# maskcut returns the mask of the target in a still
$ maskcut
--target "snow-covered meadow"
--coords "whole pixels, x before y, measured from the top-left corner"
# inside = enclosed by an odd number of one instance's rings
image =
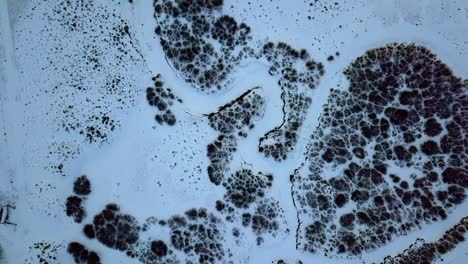
[[[315,186],[317,179],[308,176],[309,166],[322,168],[318,176],[326,180],[343,172],[339,166],[311,164],[322,155],[310,150],[312,143],[323,139],[316,131],[319,127],[330,133],[324,120],[324,105],[337,97],[331,90],[350,91],[352,75],[343,72],[357,59],[370,50],[392,43],[413,43],[426,48],[450,68],[453,78],[468,79],[468,1],[352,0],[331,1],[315,0],[226,1],[76,0],[0,0],[0,205],[12,204],[17,208],[10,210],[10,221],[16,225],[0,225],[0,263],[92,263],[88,254],[82,262],[68,252],[70,242],[77,242],[96,254],[103,263],[230,263],[382,263],[385,257],[399,255],[418,239],[434,243],[467,215],[468,204],[463,194],[460,203],[447,207],[446,218],[417,224],[402,235],[397,233],[374,249],[350,254],[337,253],[338,247],[328,250],[323,246],[310,246],[302,224],[313,221],[321,207],[311,202],[301,184]],[[443,96],[448,104],[457,101],[458,105],[450,108],[446,123],[458,119],[461,136],[445,146],[461,144],[459,184],[466,191],[466,87],[454,81],[436,88],[454,92]],[[465,240],[446,254],[435,257],[433,261],[443,263],[465,263],[468,258],[468,244]],[[411,182],[413,169],[417,179],[424,176],[420,164],[405,165],[392,161],[388,170]],[[329,223],[340,225],[339,216],[358,207],[356,201],[327,214]],[[75,179],[85,174],[92,188],[89,194],[74,193]],[[226,30],[218,35],[210,32],[195,33],[195,18],[203,17],[203,25]],[[214,67],[207,79],[190,79],[198,75],[190,64],[191,60],[199,62],[201,71]],[[111,221],[130,223],[119,231],[96,220],[99,214]],[[85,213],[78,222],[75,207],[66,202],[72,195]],[[183,11],[183,2],[189,6],[207,4],[200,10]],[[159,13],[157,5],[169,2],[179,6],[177,13],[163,4]],[[177,38],[192,49],[183,51],[176,43]],[[445,188],[448,184],[439,180],[433,190]],[[332,234],[339,231],[323,226],[321,231]],[[370,140],[365,151],[370,152],[376,141]],[[266,153],[280,150],[280,159]],[[417,152],[415,158],[426,160],[425,154]],[[87,224],[94,236],[82,231]],[[184,24],[193,34],[184,36]],[[204,210],[184,214],[193,207]],[[255,188],[235,189],[253,183]],[[168,121],[169,109],[176,122]],[[394,187],[391,177],[383,179]],[[421,73],[421,78],[438,79]],[[127,242],[118,244],[122,234]],[[227,121],[229,114],[239,115]],[[194,226],[205,231],[192,231]],[[180,29],[182,37],[173,32]],[[334,191],[325,192],[333,198]],[[438,140],[448,131],[444,129]]]

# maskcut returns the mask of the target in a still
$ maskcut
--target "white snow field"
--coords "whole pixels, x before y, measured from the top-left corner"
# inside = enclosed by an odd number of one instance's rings
[[[261,1],[235,0],[0,0],[0,206],[10,205],[7,224],[0,224],[0,263],[307,263],[468,263],[468,242],[462,238],[468,229],[467,114],[468,44],[468,0],[279,0]],[[374,118],[391,122],[388,135],[366,136],[361,124]],[[389,90],[382,105],[358,93]],[[383,165],[385,172],[377,172],[383,183],[367,186],[373,172],[363,170]],[[364,180],[357,180],[346,174],[351,163],[361,165]],[[329,118],[342,110],[338,123],[350,127],[338,131]],[[402,103],[402,93],[417,90],[412,102]],[[422,250],[400,255],[418,240]],[[332,179],[346,179],[346,188],[332,186]],[[382,214],[378,222],[365,223],[372,213]],[[378,146],[387,144],[390,154],[379,154]],[[389,71],[396,75],[394,83],[384,82]],[[344,205],[337,202],[338,191],[346,197]],[[362,108],[354,114],[343,110],[353,106]],[[376,208],[377,198],[385,197],[385,205]],[[427,133],[429,120],[436,120],[431,128],[439,131]],[[398,115],[388,109],[400,107],[405,115]],[[352,139],[353,124],[357,124],[356,143]],[[356,190],[371,196],[356,199]],[[402,200],[406,191],[413,198],[407,203]],[[362,154],[356,154],[354,145],[361,144]],[[339,153],[341,141],[348,147]],[[458,224],[451,235],[443,235]],[[348,224],[342,216],[351,214]],[[419,117],[410,121],[411,112]]]

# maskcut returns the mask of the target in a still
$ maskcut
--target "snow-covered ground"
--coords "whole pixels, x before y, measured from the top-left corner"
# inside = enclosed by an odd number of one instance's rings
[[[394,240],[381,248],[357,257],[347,258],[308,253],[296,249],[297,212],[291,194],[290,175],[303,163],[308,141],[318,122],[331,88],[345,88],[349,85],[342,72],[355,59],[371,49],[393,42],[413,42],[427,47],[452,69],[455,75],[464,79],[468,79],[468,0],[352,0],[328,1],[318,0],[224,1],[223,13],[249,25],[254,41],[286,42],[294,48],[308,50],[312,59],[324,63],[325,73],[312,93],[312,101],[293,152],[286,161],[278,162],[258,152],[258,139],[282,122],[282,99],[277,76],[271,76],[264,61],[252,59],[244,61],[234,68],[228,88],[217,94],[205,94],[190,86],[166,58],[155,30],[157,25],[152,0],[39,1],[31,0],[0,0],[0,204],[14,204],[10,219],[16,226],[0,225],[0,263],[42,263],[37,257],[43,248],[35,243],[46,242],[53,246],[42,253],[49,263],[73,263],[73,258],[66,251],[69,242],[78,241],[98,253],[103,263],[140,263],[137,258],[129,258],[123,253],[106,247],[97,240],[89,240],[82,233],[83,224],[89,223],[108,203],[118,203],[122,212],[132,215],[141,225],[149,216],[164,220],[193,208],[202,207],[214,212],[215,201],[223,199],[224,188],[211,183],[207,175],[207,147],[219,134],[210,126],[205,116],[238,97],[250,88],[259,87],[266,103],[264,114],[246,138],[239,139],[230,168],[231,173],[243,167],[275,175],[269,195],[277,200],[284,213],[285,228],[289,230],[275,236],[265,235],[263,244],[257,247],[254,235],[247,232],[239,245],[227,236],[225,247],[231,250],[233,263],[272,263],[281,259],[289,263],[364,263],[381,262],[385,256],[399,254],[418,238],[433,242],[468,213],[468,200],[457,206],[446,220],[426,225]],[[146,87],[153,85],[150,79],[158,73],[183,103],[175,103],[171,108],[178,120],[175,126],[160,125],[154,120],[155,108],[149,106],[146,97]],[[72,193],[74,179],[81,175],[88,175],[93,191],[85,201],[87,216],[81,225],[65,215],[65,201]],[[442,257],[442,263],[468,263],[468,241]],[[170,241],[169,237],[155,229],[146,235]],[[86,135],[90,126],[100,131],[101,135]],[[101,121],[108,116],[112,125]],[[326,60],[332,54],[335,60]]]

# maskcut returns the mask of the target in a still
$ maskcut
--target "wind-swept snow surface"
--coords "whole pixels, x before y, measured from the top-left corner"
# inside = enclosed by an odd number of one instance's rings
[[[0,263],[394,263],[468,263],[467,145],[468,1],[341,0],[267,1],[202,0],[56,0],[52,1],[0,0],[0,220]]]

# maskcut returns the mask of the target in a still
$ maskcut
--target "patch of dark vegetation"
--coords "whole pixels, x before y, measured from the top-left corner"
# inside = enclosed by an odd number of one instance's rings
[[[65,211],[67,216],[72,217],[76,223],[81,223],[87,215],[84,203],[85,203],[87,197],[91,192],[91,184],[89,180],[86,175],[83,175],[78,177],[75,181],[73,185],[73,191],[75,194],[68,197],[66,201],[65,207],[66,207]]]
[[[86,216],[86,212],[84,207],[82,198],[81,198],[77,196],[70,196],[67,198],[66,205],[66,215],[73,218],[73,220],[77,223],[81,223]]]
[[[223,260],[226,256],[225,250],[223,243],[223,236],[224,230],[219,228],[223,227],[221,220],[212,214],[203,209],[192,209],[185,212],[185,216],[174,216],[167,221],[171,233],[171,243],[174,248],[185,253],[187,256],[189,261],[193,263],[217,263]]]
[[[98,254],[94,251],[89,250],[83,245],[78,242],[70,242],[67,249],[68,253],[72,255],[75,263],[78,264],[101,264],[100,258]]]
[[[278,264],[287,264],[292,262],[288,262],[284,260],[280,259],[281,260],[278,260],[271,263]],[[302,264],[304,263],[300,260],[299,260],[293,263],[297,264]]]
[[[468,98],[461,79],[453,75],[452,71],[426,48],[412,44],[390,44],[369,51],[354,61],[344,72],[350,83],[349,91],[333,90],[321,116],[318,129],[313,135],[306,154],[307,165],[298,170],[294,177],[294,199],[298,207],[300,226],[297,237],[299,247],[305,251],[316,252],[323,251],[325,255],[338,253],[350,255],[358,255],[386,244],[396,236],[404,235],[426,223],[444,220],[452,209],[465,200],[468,183],[465,163],[467,159],[466,150],[467,120],[461,109],[468,104]],[[339,219],[339,226],[335,224],[334,219]],[[349,208],[344,211],[337,208]]]
[[[165,84],[160,74],[159,74],[152,78],[154,82],[154,87],[148,87],[146,91],[146,97],[149,105],[154,107],[158,109],[158,114],[155,115],[155,119],[159,125],[165,123],[173,127],[176,123],[176,118],[171,108],[174,104],[174,100],[182,104],[182,100],[176,96],[174,94],[170,88],[165,87]]]
[[[95,216],[92,223],[84,225],[83,232],[88,239],[96,239],[101,243],[109,248],[125,252],[128,257],[137,259],[143,263],[148,264],[162,263],[166,264],[185,263],[216,263],[224,260],[230,256],[224,246],[224,226],[221,220],[214,215],[207,212],[205,208],[187,210],[183,216],[176,215],[167,220],[158,220],[151,216],[144,225],[140,226],[134,216],[120,212],[118,204],[108,204],[102,211]],[[75,242],[70,244],[69,251],[77,259],[76,263],[84,263],[88,259],[94,259],[96,255],[84,248],[81,244]],[[141,240],[152,224],[161,229],[167,229],[170,236],[169,243],[160,239]],[[179,256],[173,253],[178,250]]]
[[[256,87],[247,91],[234,100],[220,107],[217,112],[211,113],[208,116],[210,126],[215,130],[225,135],[234,134],[240,137],[246,137],[248,131],[254,127],[254,121],[262,117],[264,112],[265,104],[263,97],[256,92],[260,87]]]
[[[266,192],[271,186],[273,178],[272,175],[265,175],[261,173],[255,174],[249,169],[242,169],[230,175],[230,163],[233,157],[233,153],[237,150],[237,141],[248,136],[248,131],[254,128],[254,122],[263,116],[265,105],[264,98],[257,93],[258,88],[252,88],[234,100],[220,107],[217,112],[208,115],[210,126],[217,131],[221,133],[215,141],[207,146],[207,154],[210,160],[210,164],[207,169],[209,178],[211,182],[217,185],[221,185],[227,190],[223,201],[216,201],[216,209],[220,212],[225,215],[225,219],[230,222],[243,222],[244,227],[250,227],[257,237],[257,243],[260,244],[264,241],[261,235],[269,233],[275,236],[279,228],[279,224],[278,219],[282,217],[282,211],[279,207],[278,203],[273,200],[266,197]],[[241,220],[240,216],[249,211],[251,204],[255,211],[253,218],[249,212],[249,222],[245,222],[245,219]],[[237,229],[237,237],[241,236],[241,231]]]
[[[255,174],[249,169],[241,169],[226,178],[222,184],[226,191],[223,201],[219,200],[216,203],[216,209],[225,216],[226,221],[236,223],[241,222],[244,228],[250,228],[256,237],[256,242],[259,246],[264,240],[264,235],[268,234],[275,236],[285,230],[281,230],[281,224],[280,220],[284,220],[283,212],[277,201],[266,195],[271,186],[273,181],[273,176],[269,174],[265,175],[262,173]],[[239,234],[242,231],[238,230]]]
[[[395,264],[418,263],[432,263],[442,258],[444,254],[448,253],[457,247],[457,245],[465,241],[465,237],[468,227],[468,217],[464,217],[461,221],[449,230],[445,232],[444,236],[435,242],[426,242],[420,238],[418,240],[400,254],[394,257],[389,256],[384,259],[383,264]]]
[[[162,263],[169,264],[178,263],[175,258],[172,251],[166,243],[162,240],[142,241],[141,237],[142,233],[148,230],[141,227],[135,217],[129,214],[122,213],[118,204],[108,204],[99,214],[95,215],[92,223],[84,225],[83,232],[88,239],[96,239],[101,243],[109,248],[125,252],[128,257],[135,258],[143,263],[148,264]]]
[[[135,257],[141,262],[145,264],[168,264],[183,263],[178,260],[174,254],[172,245],[171,245],[166,242],[162,240],[150,240],[145,242],[140,241],[131,254],[127,253],[131,257]]]
[[[183,76],[185,80],[201,91],[211,92],[224,89],[229,82],[231,74],[243,59],[267,60],[270,75],[279,77],[278,85],[282,91],[283,109],[283,122],[265,134],[260,140],[258,150],[267,157],[271,157],[278,161],[285,160],[297,142],[298,132],[301,128],[311,102],[312,91],[318,84],[319,79],[324,73],[323,65],[314,61],[305,49],[297,50],[283,42],[276,43],[268,42],[252,43],[250,33],[250,27],[243,23],[238,23],[234,18],[222,14],[223,1],[191,1],[157,0],[154,5],[155,15],[158,25],[156,32],[167,58]]]
[[[134,217],[128,214],[120,213],[120,208],[114,204],[108,204],[105,209],[95,216],[92,225],[96,239],[108,247],[122,251],[130,250],[138,240],[139,236],[140,226]],[[90,224],[87,229],[91,229]]]
[[[279,76],[280,78],[278,83],[283,92],[281,96],[283,103],[283,122],[260,138],[258,150],[263,153],[267,157],[271,157],[278,161],[286,160],[288,155],[294,148],[298,139],[298,135],[312,101],[311,96],[312,90],[315,89],[320,78],[324,73],[323,65],[311,59],[309,53],[305,50],[295,50],[287,44],[282,42],[276,44],[269,42],[262,47],[261,56],[266,58],[270,65],[269,74],[275,76]],[[297,67],[298,64],[302,66]]]
[[[262,235],[269,233],[275,236],[276,234],[275,232],[279,230],[280,225],[278,221],[281,216],[282,211],[279,206],[279,202],[269,199],[260,200],[256,207],[254,212],[251,217],[251,227],[254,232],[257,236],[257,244],[260,245],[263,241]]]
[[[168,248],[164,241],[161,240],[151,241],[151,251],[156,255],[160,257],[165,256],[168,254]]]
[[[256,199],[265,197],[265,193],[269,187],[271,187],[273,178],[272,175],[265,175],[261,174],[254,175],[251,170],[244,169],[237,171],[230,176],[223,184],[227,192],[225,196],[226,200],[233,204],[238,208],[248,208]]]
[[[237,180],[231,177],[226,178],[229,168],[229,164],[233,157],[233,153],[237,150],[237,142],[238,138],[247,137],[248,131],[254,127],[254,121],[258,119],[263,115],[264,107],[264,99],[256,93],[257,87],[246,92],[236,99],[220,107],[217,112],[208,115],[209,122],[213,129],[221,133],[215,141],[207,146],[207,154],[210,160],[210,164],[207,169],[209,178],[211,182],[217,185],[223,184],[223,186],[229,188],[235,182],[241,184],[241,176],[246,176],[238,174]],[[248,207],[248,203],[252,202],[255,198],[257,194],[253,194],[246,200],[242,201],[242,193],[246,193],[247,189],[242,190],[240,186],[235,186],[236,190],[232,189],[228,195],[232,201],[236,201],[237,206]],[[252,187],[260,182],[251,182],[245,179],[249,183],[253,183]],[[263,188],[264,182],[262,185],[257,187]],[[259,189],[259,193],[263,192]]]
[[[225,175],[229,170],[229,164],[233,158],[233,154],[237,149],[237,141],[234,135],[230,135],[226,136],[221,133],[215,141],[207,146],[207,155],[210,161],[210,165],[208,166],[207,171],[209,178],[211,182],[217,185],[221,184],[221,183],[225,177]]]
[[[250,29],[245,23],[239,23],[232,17],[221,14],[223,2],[218,0],[198,1],[155,0],[154,5],[155,15],[158,25],[155,31],[160,38],[160,43],[165,53],[166,57],[181,74],[185,80],[203,91],[220,90],[224,88],[224,84],[234,67],[252,52],[246,44],[250,39]]]
[[[211,113],[207,116],[211,127],[220,133],[216,140],[207,146],[207,155],[210,160],[210,164],[207,169],[209,178],[211,182],[217,185],[221,183],[229,169],[229,164],[232,159],[234,153],[237,149],[237,139],[247,137],[248,131],[254,128],[254,122],[263,116],[265,105],[263,97],[257,93],[258,88],[254,88],[249,90],[236,99],[220,107],[217,112]]]
[[[77,195],[81,195],[85,196],[90,194],[91,192],[91,185],[86,175],[82,175],[75,180],[73,188],[73,192]]]

